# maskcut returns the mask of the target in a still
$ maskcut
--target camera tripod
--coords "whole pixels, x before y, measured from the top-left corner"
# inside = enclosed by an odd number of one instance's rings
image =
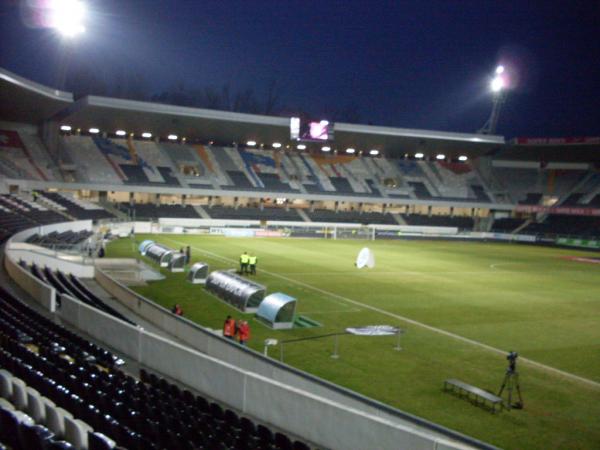
[[[498,397],[501,397],[503,392],[506,387],[508,394],[507,409],[515,408],[516,409],[523,409],[524,406],[520,388],[518,371],[509,367],[506,372],[503,382],[498,394]],[[519,401],[513,404],[512,401],[512,394],[515,387],[517,392],[518,398]]]

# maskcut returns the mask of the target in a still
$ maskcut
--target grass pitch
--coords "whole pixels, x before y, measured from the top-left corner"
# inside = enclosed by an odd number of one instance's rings
[[[402,351],[395,351],[396,337],[374,337],[342,336],[339,341],[339,359],[332,359],[333,342],[332,338],[287,344],[283,350],[286,363],[401,409],[504,448],[519,449],[600,449],[600,265],[569,261],[565,256],[600,257],[588,252],[511,244],[438,241],[375,241],[244,238],[173,235],[137,235],[137,242],[150,238],[176,249],[189,244],[192,248],[192,261],[209,262],[212,270],[237,268],[240,252],[249,251],[259,255],[257,282],[267,285],[268,293],[281,291],[298,299],[298,312],[324,325],[318,328],[273,331],[246,315],[252,327],[250,346],[261,352],[264,339],[271,337],[284,340],[342,331],[347,327],[382,324],[397,325],[407,331],[402,338]],[[169,308],[176,302],[182,305],[186,317],[210,328],[220,328],[227,313],[241,319],[242,314],[209,295],[201,287],[184,282],[185,275],[163,272],[168,278],[134,290]],[[526,408],[493,415],[441,390],[444,378],[457,378],[497,394],[507,366],[505,355],[494,349],[519,351],[518,369]],[[131,239],[121,239],[108,246],[107,257],[136,257],[137,251]],[[376,254],[376,268],[357,270],[353,265],[357,252],[366,245]],[[279,358],[279,348],[271,348],[271,356]]]

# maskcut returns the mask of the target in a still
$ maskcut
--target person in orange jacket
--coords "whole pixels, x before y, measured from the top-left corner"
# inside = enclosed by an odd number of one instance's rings
[[[226,338],[233,340],[236,334],[236,323],[234,319],[229,315],[228,315],[224,323],[223,332],[223,336]]]
[[[238,328],[238,335],[239,343],[242,345],[246,345],[246,344],[250,337],[250,328],[247,321],[243,320],[242,319],[239,323]]]

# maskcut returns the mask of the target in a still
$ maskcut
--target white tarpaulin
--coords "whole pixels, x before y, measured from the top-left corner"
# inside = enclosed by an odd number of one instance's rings
[[[364,267],[373,268],[375,267],[375,262],[374,253],[370,249],[365,247],[359,253],[356,260],[356,267],[360,269]]]
[[[357,335],[370,336],[376,336],[395,335],[401,330],[397,327],[386,325],[375,325],[373,326],[368,326],[357,328],[346,328],[346,332]]]

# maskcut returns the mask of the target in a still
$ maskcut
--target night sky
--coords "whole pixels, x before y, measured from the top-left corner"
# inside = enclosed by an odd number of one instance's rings
[[[67,48],[52,30],[27,27],[18,1],[0,2],[0,66],[27,78],[55,87],[60,82],[61,64],[68,60],[67,72],[86,69],[111,85],[119,74],[135,74],[142,77],[139,87],[148,98],[180,83],[189,89],[220,88],[227,83],[233,91],[251,89],[261,95],[274,80],[279,93],[278,112],[304,111],[318,118],[327,118],[346,110],[361,123],[473,133],[485,122],[492,106],[488,86],[490,76],[498,62],[506,65],[514,84],[499,121],[498,132],[507,136],[600,136],[600,1],[458,1],[352,1],[281,0],[235,1],[144,1],[88,0],[87,31]]]

